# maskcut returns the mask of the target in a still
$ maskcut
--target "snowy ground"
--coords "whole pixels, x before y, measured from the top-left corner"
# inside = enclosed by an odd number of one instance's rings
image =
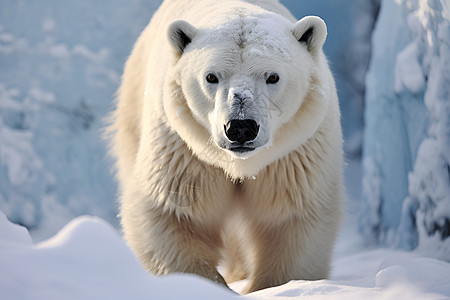
[[[2,299],[16,300],[31,299],[59,300],[82,299],[135,299],[197,299],[237,299],[238,296],[204,279],[189,275],[171,275],[164,278],[156,278],[146,273],[140,265],[115,229],[105,221],[97,217],[84,216],[74,219],[53,237],[43,242],[34,244],[25,228],[8,221],[4,214],[0,212],[0,294]],[[331,279],[316,281],[293,281],[281,286],[256,292],[243,297],[249,299],[347,299],[450,299],[450,264],[413,253],[382,249],[362,250],[356,231],[355,211],[359,208],[351,201],[348,211],[348,221],[337,244]],[[348,168],[351,191],[356,196],[360,191],[353,189],[358,179],[358,164],[351,163]],[[231,286],[237,290],[243,287],[244,282],[239,282]]]

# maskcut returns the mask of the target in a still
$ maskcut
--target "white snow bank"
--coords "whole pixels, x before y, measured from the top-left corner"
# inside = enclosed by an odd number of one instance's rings
[[[35,300],[106,299],[178,299],[238,299],[231,292],[204,279],[191,275],[182,274],[172,275],[162,278],[153,277],[144,271],[129,249],[114,229],[101,218],[84,216],[73,220],[51,239],[37,244],[33,244],[26,229],[7,220],[4,214],[0,212],[0,294],[3,299],[16,300],[31,299]],[[334,271],[331,280],[313,281],[293,281],[282,286],[256,292],[244,297],[248,299],[361,299],[439,299],[450,296],[450,265],[437,260],[419,257],[409,253],[386,250],[378,250],[337,258],[334,264]]]
[[[442,299],[450,296],[450,284],[448,280],[450,276],[450,265],[444,262],[428,258],[420,257],[410,253],[383,249],[379,249],[339,258],[334,262],[334,271],[330,280],[314,281],[293,281],[282,286],[253,293],[252,296],[258,299],[323,299],[344,299],[349,300],[372,299],[376,300],[391,299]]]
[[[106,299],[110,300],[115,299],[147,299],[235,299],[232,293],[204,279],[195,277],[191,275],[173,275],[162,278],[153,277],[144,271],[129,249],[117,233],[110,225],[100,218],[87,216],[76,218],[63,228],[57,235],[46,241],[33,245],[26,228],[10,223],[0,211],[0,294],[2,299],[64,300],[77,299]]]

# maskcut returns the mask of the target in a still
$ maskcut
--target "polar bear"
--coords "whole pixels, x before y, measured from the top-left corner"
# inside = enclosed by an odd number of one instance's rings
[[[173,272],[193,273],[223,284],[247,278],[246,293],[296,280],[313,280],[325,278],[329,275],[331,255],[343,215],[342,142],[339,107],[335,84],[322,49],[327,34],[326,25],[320,18],[311,16],[297,21],[277,0],[226,0],[165,0],[139,38],[126,64],[112,123],[112,152],[117,161],[117,173],[121,194],[121,220],[125,238],[147,270],[159,276]],[[223,266],[224,276],[218,272],[218,266]]]

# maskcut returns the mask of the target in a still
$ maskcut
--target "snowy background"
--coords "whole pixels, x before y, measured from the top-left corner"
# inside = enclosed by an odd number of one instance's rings
[[[8,295],[7,299],[181,299],[233,299],[233,295],[200,279],[187,275],[176,275],[161,279],[153,278],[143,271],[118,233],[116,187],[101,136],[105,117],[111,108],[124,63],[135,40],[161,1],[139,0],[120,1],[56,0],[0,0],[0,212],[0,257],[0,295]],[[324,47],[337,83],[341,104],[347,162],[346,180],[349,197],[347,223],[338,242],[330,280],[315,282],[295,282],[249,295],[254,299],[281,299],[306,296],[318,299],[328,296],[345,299],[429,299],[450,297],[450,178],[450,4],[448,0],[286,0],[282,2],[299,18],[311,14],[320,16],[327,22],[329,35]],[[171,289],[173,285],[188,292],[180,293]]]

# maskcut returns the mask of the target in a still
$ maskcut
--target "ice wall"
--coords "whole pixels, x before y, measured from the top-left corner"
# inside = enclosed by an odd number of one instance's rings
[[[129,1],[46,0],[42,1],[2,0],[0,4],[0,208],[15,222],[26,225],[37,239],[51,235],[72,218],[81,214],[99,215],[116,225],[117,210],[115,185],[110,172],[111,167],[105,159],[106,148],[101,138],[101,131],[105,124],[103,119],[111,108],[112,99],[118,86],[123,64],[137,36],[160,1],[133,0]]]
[[[363,235],[369,243],[396,246],[409,249],[419,248],[431,255],[450,260],[450,157],[450,3],[445,0],[383,0],[373,39],[372,58],[366,82],[366,92],[365,125],[363,149],[363,190],[364,210],[360,222]]]

